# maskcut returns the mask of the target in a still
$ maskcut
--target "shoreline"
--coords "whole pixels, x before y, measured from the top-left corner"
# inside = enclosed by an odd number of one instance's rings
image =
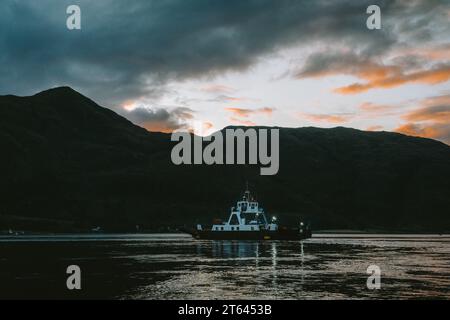
[[[128,240],[143,240],[159,238],[182,237],[191,238],[191,235],[183,232],[152,232],[130,233],[103,233],[82,232],[78,233],[36,233],[14,234],[4,234],[0,233],[0,241],[34,241],[57,240],[81,241],[98,240],[107,241],[109,240],[114,241],[123,239]],[[450,232],[446,233],[419,233],[415,232],[405,233],[383,232],[376,233],[362,232],[353,232],[349,231],[343,232],[322,232],[313,232],[311,239],[406,239],[410,238],[421,239],[450,239]],[[231,241],[245,241],[243,240],[228,240]]]

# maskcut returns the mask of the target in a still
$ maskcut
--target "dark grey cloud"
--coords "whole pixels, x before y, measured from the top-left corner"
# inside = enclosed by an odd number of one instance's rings
[[[330,74],[339,74],[343,73],[350,74],[357,74],[363,69],[371,68],[375,64],[369,56],[358,55],[358,54],[351,52],[336,52],[321,51],[309,56],[300,70],[296,71],[294,75],[299,78],[310,77],[315,77]]]
[[[430,53],[447,50],[450,43],[450,1],[426,0],[409,1],[397,0],[382,6],[382,30],[391,35],[390,39],[396,39],[393,43],[384,43],[385,45],[379,46],[381,42],[375,41],[365,48],[357,45],[350,48],[345,45],[338,45],[334,42],[329,45],[325,45],[308,56],[301,67],[291,72],[294,77],[301,78],[340,74],[349,74],[358,76],[362,78],[382,78],[412,72],[416,70],[431,71],[449,63],[448,59],[442,55],[441,60],[430,57]],[[424,47],[429,52],[423,51]],[[369,33],[368,38],[372,39]]]
[[[179,129],[189,129],[190,127],[188,121],[192,119],[195,111],[189,108],[183,107],[179,107],[169,110],[162,108],[153,108],[141,106],[127,112],[122,110],[122,114],[128,118],[131,121],[151,131],[157,131],[170,132]]]
[[[407,39],[413,38],[417,41],[425,41],[426,33],[410,30],[412,20],[422,30],[434,30],[437,18],[426,19],[442,7],[443,2],[431,0],[415,1],[398,0],[375,1],[387,16],[387,22],[396,28],[384,28],[378,32],[369,31],[365,26],[367,16],[365,10],[374,0],[335,1],[327,0],[245,0],[163,0],[121,1],[27,0],[19,1],[7,0],[2,2],[0,14],[0,93],[29,94],[57,85],[70,85],[106,105],[116,105],[125,100],[149,95],[157,96],[165,93],[165,83],[170,81],[211,76],[230,70],[244,70],[256,62],[261,57],[278,49],[300,44],[305,46],[319,42],[329,45],[337,44],[352,47],[357,52],[367,56],[379,54]],[[71,4],[79,4],[82,11],[82,31],[70,31],[66,29],[66,7]]]

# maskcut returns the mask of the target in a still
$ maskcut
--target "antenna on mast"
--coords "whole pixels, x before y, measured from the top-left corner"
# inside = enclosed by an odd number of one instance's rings
[[[248,179],[246,182],[246,189],[245,194],[244,198],[245,197],[247,201],[251,201],[250,197],[250,193],[248,185]]]

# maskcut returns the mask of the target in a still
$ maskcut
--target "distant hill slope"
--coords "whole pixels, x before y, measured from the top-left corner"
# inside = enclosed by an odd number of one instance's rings
[[[12,228],[53,231],[68,231],[81,230],[99,225],[110,231],[130,231],[137,225],[149,229],[210,221],[216,217],[225,217],[248,179],[267,212],[275,214],[284,222],[296,223],[300,217],[311,220],[314,228],[336,228],[390,231],[422,231],[441,232],[450,231],[450,147],[437,141],[385,132],[367,132],[345,128],[324,129],[312,128],[280,128],[280,170],[277,176],[259,176],[259,166],[174,166],[170,160],[170,152],[173,145],[168,134],[150,133],[66,86],[45,91],[31,97],[0,96],[0,146],[2,153],[0,160],[0,230]]]

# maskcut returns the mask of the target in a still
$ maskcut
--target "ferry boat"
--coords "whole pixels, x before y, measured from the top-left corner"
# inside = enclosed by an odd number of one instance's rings
[[[194,228],[188,232],[196,239],[219,240],[297,240],[306,239],[311,237],[311,229],[303,222],[299,222],[298,227],[289,227],[278,226],[276,217],[272,217],[269,221],[263,209],[255,199],[251,195],[248,186],[241,200],[237,202],[236,206],[231,208],[230,216],[226,222],[217,221],[211,226],[206,226],[199,224]]]

